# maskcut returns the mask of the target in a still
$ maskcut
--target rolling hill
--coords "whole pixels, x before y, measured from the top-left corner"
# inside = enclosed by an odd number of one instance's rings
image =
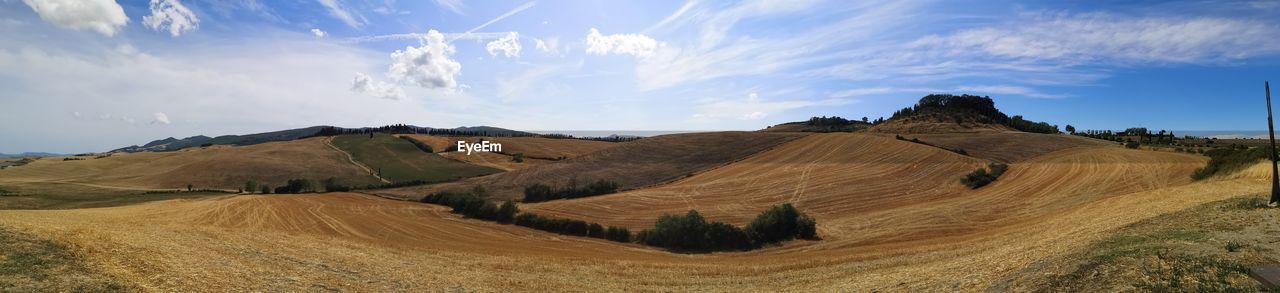
[[[424,152],[409,142],[387,134],[376,134],[372,135],[354,134],[325,138],[329,144],[351,155],[351,159],[375,173],[388,182],[424,181],[431,182],[447,181],[501,172],[498,169],[475,165],[443,157],[437,154]]]
[[[584,184],[597,180],[610,180],[618,183],[621,189],[639,188],[670,181],[738,160],[805,135],[798,133],[730,132],[706,132],[663,135],[627,142],[569,159],[489,176],[475,178],[456,183],[381,191],[379,193],[409,198],[419,198],[430,192],[441,190],[469,189],[473,186],[483,185],[499,199],[520,199],[524,187],[536,183],[563,186],[575,181]]]
[[[94,265],[140,286],[160,290],[198,287],[213,290],[284,290],[322,287],[347,290],[414,291],[443,287],[489,290],[516,289],[546,291],[580,288],[584,282],[599,290],[835,290],[974,291],[992,288],[1005,278],[1036,267],[1039,262],[1084,247],[1116,227],[1235,194],[1258,192],[1266,187],[1258,177],[1229,178],[1189,183],[1185,173],[1203,163],[1203,158],[1175,153],[1129,150],[1117,147],[1079,147],[1055,151],[1016,163],[998,182],[978,190],[966,190],[954,182],[956,174],[983,162],[931,147],[873,135],[834,133],[804,137],[742,161],[660,187],[600,197],[525,205],[526,209],[548,213],[577,204],[573,215],[627,225],[649,208],[677,210],[695,206],[712,218],[740,222],[758,205],[791,200],[818,218],[821,241],[801,241],[750,252],[686,255],[594,239],[562,236],[513,226],[461,218],[444,207],[387,200],[356,194],[331,194],[288,196],[231,196],[167,201],[112,208],[51,211],[0,211],[0,223],[77,245]],[[944,189],[919,197],[911,189],[927,191],[936,185]],[[743,192],[746,183],[764,192]],[[151,278],[159,273],[172,274],[172,278]],[[202,273],[223,278],[201,278]]]

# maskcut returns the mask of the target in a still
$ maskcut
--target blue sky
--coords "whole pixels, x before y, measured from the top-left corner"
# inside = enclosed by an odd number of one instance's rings
[[[1087,3],[967,1],[615,1],[175,0],[0,0],[0,89],[1,152],[41,151],[70,152],[100,151],[171,136],[240,134],[316,125],[367,126],[397,123],[442,127],[489,125],[524,130],[752,130],[818,115],[880,118],[930,93],[991,95],[1004,112],[1083,129],[1120,129],[1132,126],[1179,130],[1265,130],[1261,81],[1280,77],[1280,1],[1096,1]]]

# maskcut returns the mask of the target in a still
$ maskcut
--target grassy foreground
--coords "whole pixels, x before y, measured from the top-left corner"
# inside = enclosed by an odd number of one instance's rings
[[[444,181],[490,174],[500,172],[498,169],[470,164],[449,159],[433,153],[427,153],[419,149],[411,143],[393,136],[379,133],[372,136],[366,135],[345,135],[334,137],[333,144],[349,154],[357,161],[367,166],[375,172],[381,170],[381,176],[392,182],[397,182],[419,180],[434,182]]]
[[[1163,292],[1246,292],[1265,291],[1258,282],[1248,277],[1248,267],[1280,262],[1280,244],[1274,241],[1280,234],[1280,210],[1266,207],[1265,196],[1256,194],[1206,204],[1191,209],[1146,220],[1124,228],[1110,236],[1095,242],[1083,251],[1065,258],[1066,263],[1059,272],[1044,274],[1045,279],[1019,283],[1039,288],[1031,290],[1051,290],[1069,292],[1150,291]]]
[[[96,271],[88,267],[83,259],[72,253],[66,245],[51,240],[41,239],[33,235],[0,225],[0,291],[7,292],[115,292],[126,291],[126,286],[114,278]]]

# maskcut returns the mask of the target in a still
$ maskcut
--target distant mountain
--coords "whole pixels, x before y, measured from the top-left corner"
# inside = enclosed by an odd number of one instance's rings
[[[23,157],[35,157],[56,156],[62,156],[66,154],[60,154],[41,152],[24,152],[17,154],[10,154],[0,153],[0,158]]]
[[[110,152],[174,151],[191,147],[196,147],[206,145],[250,145],[276,141],[286,141],[310,137],[324,134],[322,130],[331,132],[358,131],[416,132],[426,133],[432,130],[451,130],[447,128],[436,128],[407,125],[398,125],[394,126],[351,128],[344,128],[328,126],[320,126],[244,135],[225,135],[211,138],[207,136],[201,135],[178,139],[171,137],[150,142],[141,146],[134,145],[113,150]],[[493,136],[533,136],[537,134],[489,126],[451,128],[452,130],[482,133]]]
[[[191,147],[206,145],[250,145],[275,141],[285,141],[314,136],[318,131],[327,126],[314,126],[311,127],[245,135],[225,135],[211,138],[203,135],[194,136],[182,139],[168,138],[150,142],[141,146],[136,145],[117,149],[110,152],[168,151],[173,151]]]

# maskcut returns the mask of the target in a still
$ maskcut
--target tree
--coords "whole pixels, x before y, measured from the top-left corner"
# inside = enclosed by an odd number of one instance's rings
[[[249,180],[245,182],[245,184],[243,190],[248,192],[251,193],[257,190],[258,190],[258,183],[253,180]]]
[[[1069,133],[1074,135],[1075,133],[1076,135],[1076,131],[1075,127],[1069,124],[1065,126],[1065,130]]]
[[[188,184],[187,187],[187,191],[189,192],[193,191],[193,186],[192,184]]]
[[[261,184],[261,193],[264,194],[269,194],[272,192],[272,188],[268,185],[267,184],[263,184],[262,186]]]
[[[506,200],[498,209],[496,221],[502,223],[511,223],[515,217],[518,212],[518,208],[515,202],[511,200]]]

